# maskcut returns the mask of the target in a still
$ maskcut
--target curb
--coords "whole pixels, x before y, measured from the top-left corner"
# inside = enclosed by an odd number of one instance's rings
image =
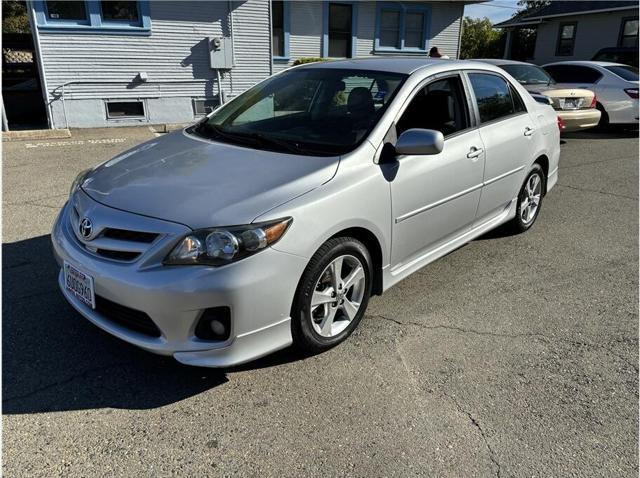
[[[2,131],[2,141],[5,142],[29,140],[56,139],[67,138],[72,137],[69,129],[44,129],[42,130],[34,130],[12,131]]]

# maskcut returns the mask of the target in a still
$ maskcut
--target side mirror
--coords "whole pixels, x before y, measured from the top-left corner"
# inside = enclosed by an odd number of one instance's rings
[[[405,131],[401,134],[396,143],[395,148],[396,154],[401,155],[433,155],[442,152],[444,145],[444,139],[443,135],[440,131],[425,129],[414,128]]]

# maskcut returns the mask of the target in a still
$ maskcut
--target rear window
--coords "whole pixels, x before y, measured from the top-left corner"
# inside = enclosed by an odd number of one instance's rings
[[[469,77],[476,99],[480,116],[481,123],[492,121],[517,113],[511,94],[511,88],[505,80],[498,76],[492,74],[476,73],[470,73]]]
[[[623,79],[629,81],[638,81],[639,79],[638,70],[639,69],[631,66],[606,66],[604,68]]]
[[[598,71],[596,69],[580,65],[571,65],[566,64],[562,65],[551,65],[544,67],[544,68],[557,83],[583,83],[587,84],[591,83],[595,83],[602,78],[602,74]]]

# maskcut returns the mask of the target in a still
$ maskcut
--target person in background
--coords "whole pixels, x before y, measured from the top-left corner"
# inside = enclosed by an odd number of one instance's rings
[[[447,55],[443,55],[442,53],[437,46],[435,46],[430,49],[429,53],[429,57],[434,58],[449,59],[451,58]]]

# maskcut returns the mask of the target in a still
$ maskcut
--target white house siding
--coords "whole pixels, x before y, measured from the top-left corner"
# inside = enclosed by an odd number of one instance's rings
[[[638,10],[630,9],[605,13],[565,16],[546,20],[537,26],[537,33],[534,57],[534,63],[543,64],[555,61],[580,60],[590,60],[597,51],[605,47],[613,47],[617,46],[622,18],[638,15]],[[572,56],[556,56],[556,48],[560,24],[567,22],[577,22],[576,38]]]
[[[274,60],[273,67],[274,72],[279,71],[292,65],[296,59],[304,57],[322,57],[323,15],[323,1],[294,1],[289,5],[290,23],[290,56],[288,61]],[[463,14],[464,4],[455,2],[420,2],[431,7],[431,17],[429,21],[429,32],[428,47],[437,46],[445,53],[452,58],[457,58],[458,52],[461,19]],[[355,56],[361,57],[373,56],[376,24],[377,6],[376,1],[359,1],[357,5],[357,38]]]
[[[148,117],[144,122],[156,123],[171,122],[188,122],[194,119],[192,98],[217,98],[216,71],[210,68],[207,37],[229,36],[231,29],[227,2],[171,2],[151,1],[150,5],[151,35],[50,33],[40,29],[41,55],[48,86],[55,127],[88,127],[118,124],[134,124],[141,120],[106,120],[104,99],[144,99]],[[235,68],[223,75],[222,88],[231,97],[270,74],[270,50],[268,16],[269,0],[232,1],[234,13]],[[60,96],[63,84],[73,81],[98,82],[105,80],[119,84],[80,84],[65,86],[66,121]],[[148,73],[148,85],[134,82],[139,72]],[[186,80],[183,84],[171,83]]]
[[[440,2],[432,4],[432,14],[429,47],[437,46],[443,53],[449,56],[453,59],[458,58],[459,48],[460,31],[464,8],[464,4],[451,2]]]

